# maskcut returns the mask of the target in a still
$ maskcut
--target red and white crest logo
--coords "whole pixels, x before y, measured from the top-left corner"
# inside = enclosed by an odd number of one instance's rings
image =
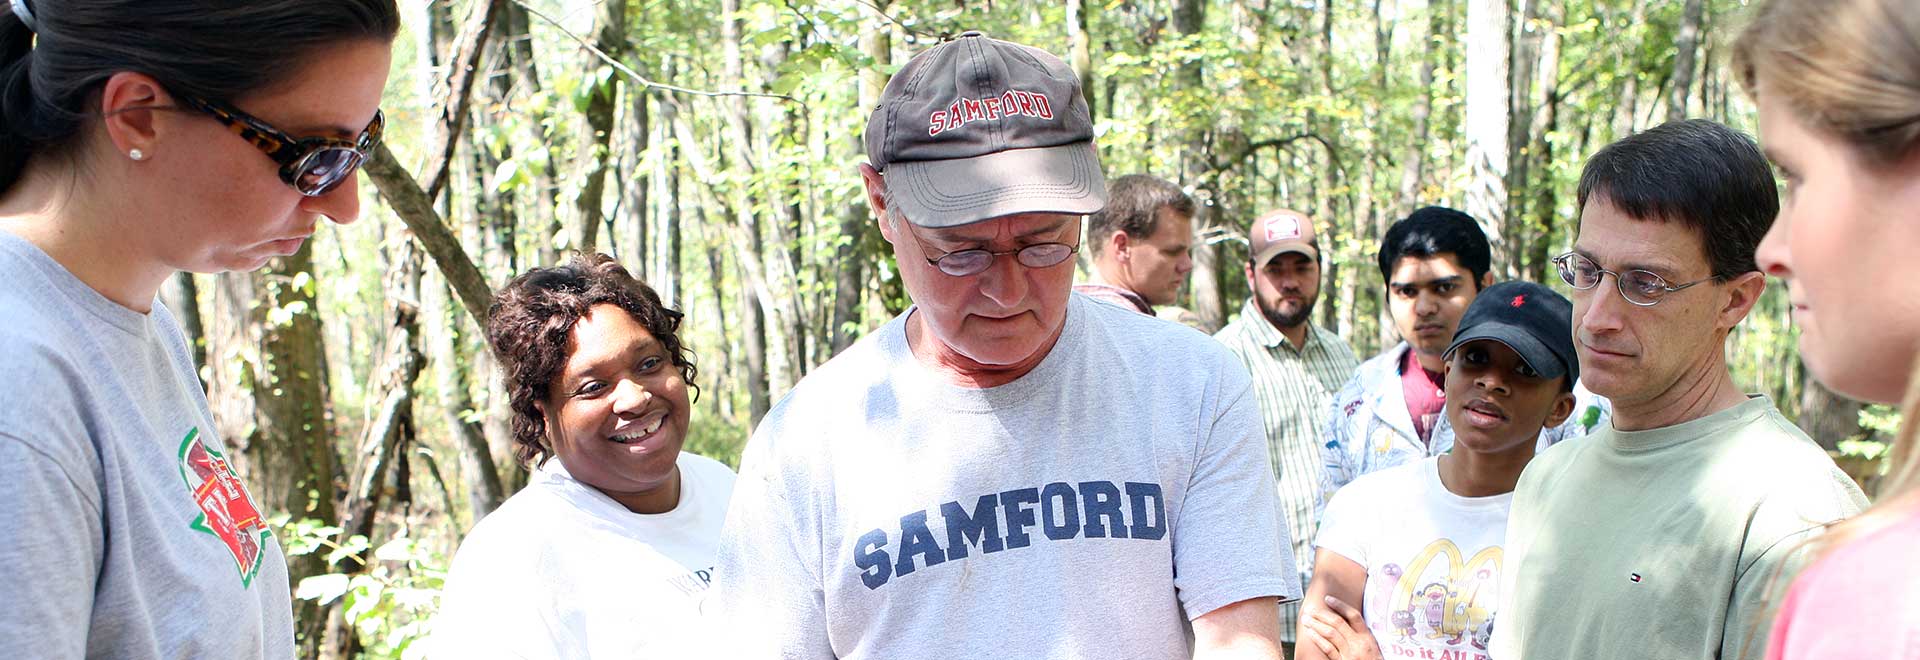
[[[1286,215],[1281,215],[1267,219],[1263,225],[1266,242],[1270,243],[1278,241],[1296,239],[1301,236],[1301,227],[1298,218]]]
[[[244,585],[249,586],[259,570],[265,543],[270,532],[249,492],[230,464],[219,451],[207,448],[200,440],[197,427],[189,432],[180,445],[179,456],[182,478],[202,512],[191,524],[192,528],[211,534],[220,540],[231,553]]]

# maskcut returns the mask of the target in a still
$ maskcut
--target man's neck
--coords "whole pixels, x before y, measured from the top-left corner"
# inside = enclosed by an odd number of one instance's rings
[[[909,349],[918,362],[952,385],[973,389],[986,389],[1010,383],[1026,375],[1039,365],[1057,344],[1065,328],[1063,322],[1034,354],[1017,363],[1006,365],[993,365],[976,362],[948,346],[935,334],[916,310],[907,319],[905,333]]]
[[[1112,287],[1131,291],[1135,290],[1126,283],[1118,265],[1112,261],[1110,256],[1103,255],[1093,261],[1093,266],[1086,283]]]
[[[1416,364],[1426,371],[1437,374],[1443,372],[1444,362],[1442,356],[1426,354],[1409,344],[1407,349],[1413,356]]]
[[[1644,401],[1612,400],[1612,427],[1622,431],[1638,431],[1664,428],[1703,418],[1733,408],[1747,401],[1747,397],[1733,381],[1722,356],[1717,355],[1689,370],[1665,390]]]

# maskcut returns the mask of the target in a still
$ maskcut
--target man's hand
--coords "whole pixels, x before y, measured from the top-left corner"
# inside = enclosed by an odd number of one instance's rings
[[[1375,638],[1367,627],[1360,611],[1336,597],[1329,595],[1324,600],[1327,607],[1304,607],[1301,612],[1308,616],[1303,621],[1301,643],[1311,643],[1328,658],[1335,660],[1380,660],[1382,655]]]

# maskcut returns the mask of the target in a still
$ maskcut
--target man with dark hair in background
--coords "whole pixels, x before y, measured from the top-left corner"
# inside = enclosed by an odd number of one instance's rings
[[[1671,122],[1609,145],[1590,159],[1579,183],[1580,223],[1572,251],[1554,259],[1560,275],[1572,288],[1574,340],[1583,381],[1612,402],[1613,420],[1582,441],[1538,455],[1521,476],[1512,501],[1491,656],[1507,660],[1588,657],[1683,658],[1759,658],[1768,640],[1770,589],[1784,589],[1804,559],[1797,550],[1826,524],[1859,512],[1866,504],[1862,493],[1828,456],[1762,395],[1743,394],[1725,363],[1726,339],[1766,289],[1754,252],[1779,210],[1777,192],[1767,161],[1749,137],[1708,120]]]
[[[1174,304],[1183,280],[1193,268],[1191,256],[1194,200],[1173,183],[1150,175],[1136,174],[1119,177],[1109,182],[1107,207],[1090,215],[1087,243],[1091,248],[1092,262],[1091,280],[1074,286],[1074,291],[1152,316],[1154,307]]]
[[[1324,435],[1323,470],[1318,503],[1321,508],[1336,490],[1363,474],[1446,453],[1453,447],[1453,430],[1444,414],[1443,358],[1462,315],[1479,292],[1493,283],[1490,244],[1476,221],[1466,214],[1450,208],[1431,206],[1419,209],[1392,226],[1385,235],[1376,260],[1387,289],[1387,306],[1403,342],[1362,364],[1334,398]],[[1539,449],[1584,433],[1605,418],[1605,403],[1576,385],[1576,410],[1563,424],[1540,434]]]
[[[1293,551],[1305,585],[1309,580],[1314,556],[1310,546],[1316,530],[1315,502],[1319,487],[1321,431],[1332,394],[1352,376],[1359,361],[1343,338],[1310,322],[1324,279],[1313,219],[1293,210],[1277,210],[1255,219],[1248,233],[1250,258],[1243,266],[1251,294],[1236,319],[1214,336],[1243,362],[1253,377],[1253,391],[1261,411],[1281,506],[1292,534]],[[1282,642],[1292,646],[1300,604],[1288,603],[1281,606]]]

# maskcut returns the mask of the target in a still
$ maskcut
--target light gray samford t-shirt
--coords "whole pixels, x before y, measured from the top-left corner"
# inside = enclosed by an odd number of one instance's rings
[[[81,282],[35,246],[0,231],[0,391],[0,567],[0,658],[251,658],[285,659],[294,655],[288,576],[284,556],[229,462],[232,458],[214,428],[182,334],[173,318],[158,302],[146,316],[113,303]]]
[[[1298,598],[1300,592],[1248,373],[1223,347],[1199,332],[1075,294],[1060,341],[1038,367],[1016,382],[989,389],[955,388],[921,366],[906,348],[904,314],[807,376],[763,421],[746,452],[726,523],[708,613],[720,643],[739,645],[723,657],[766,658],[1170,658],[1191,656],[1190,619],[1242,600],[1266,597]]]

